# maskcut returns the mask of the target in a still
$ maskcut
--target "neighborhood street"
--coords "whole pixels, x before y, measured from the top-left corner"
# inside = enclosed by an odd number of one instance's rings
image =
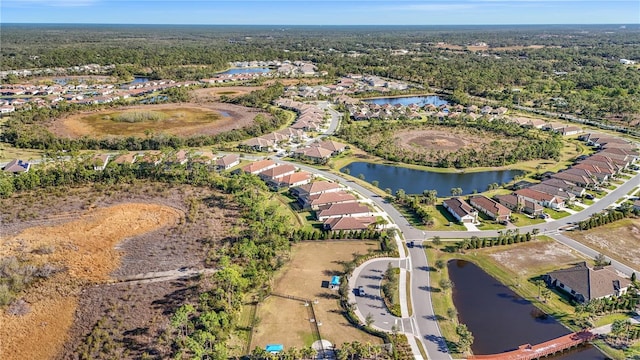
[[[369,263],[358,269],[359,277],[354,273],[356,287],[362,285],[367,291],[367,297],[355,297],[360,315],[364,317],[371,313],[376,327],[389,331],[394,325],[399,331],[418,336],[427,352],[429,359],[440,360],[451,359],[438,325],[431,301],[429,282],[429,267],[425,253],[421,245],[423,241],[434,236],[439,236],[444,239],[459,239],[474,236],[485,237],[498,235],[498,231],[424,231],[411,226],[405,218],[386,200],[373,192],[358,184],[335,174],[297,163],[290,163],[302,169],[337,182],[352,189],[364,197],[369,199],[385,212],[396,225],[406,241],[413,240],[417,245],[409,250],[410,261],[402,263],[411,265],[407,270],[411,273],[410,284],[411,294],[406,299],[412,303],[413,315],[410,319],[399,319],[388,313],[380,297],[378,277],[385,271],[389,260]],[[521,233],[531,231],[535,228],[562,243],[590,257],[595,257],[597,252],[562,235],[558,229],[570,223],[582,221],[590,216],[607,208],[640,184],[640,173],[635,176],[584,210],[556,221],[518,228]],[[616,261],[611,261],[615,268],[629,276],[634,270]],[[401,299],[404,290],[401,286]],[[282,163],[289,163],[281,160],[276,161]]]

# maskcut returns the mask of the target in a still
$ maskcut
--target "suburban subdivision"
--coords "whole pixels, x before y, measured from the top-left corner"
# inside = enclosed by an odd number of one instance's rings
[[[3,24],[0,78],[0,359],[640,359],[640,125],[640,27],[599,25],[473,27],[328,27],[116,25]]]

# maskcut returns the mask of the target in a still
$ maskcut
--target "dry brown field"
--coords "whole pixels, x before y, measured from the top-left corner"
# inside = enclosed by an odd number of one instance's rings
[[[565,266],[569,266],[578,262],[586,260],[581,254],[564,245],[552,240],[539,241],[524,243],[514,247],[486,248],[482,250],[498,264],[519,275],[524,280]]]
[[[377,249],[378,243],[369,241],[317,241],[296,244],[293,248],[291,260],[275,279],[273,288],[276,293],[294,296],[317,301],[314,307],[318,321],[322,324],[319,329],[322,338],[338,345],[357,340],[363,343],[381,343],[380,339],[367,334],[353,327],[341,314],[341,309],[339,305],[337,291],[322,287],[323,281],[329,281],[333,275],[343,271],[342,263],[350,261],[355,253],[364,254],[370,249]],[[259,322],[253,337],[251,348],[262,347],[269,343],[281,343],[287,347],[293,346],[300,347],[309,346],[313,337],[307,309],[303,302],[272,296],[258,306],[257,315]]]
[[[236,209],[224,200],[225,196],[209,189],[176,186],[170,189],[166,185],[142,182],[133,184],[65,189],[51,195],[40,193],[24,193],[9,199],[0,200],[3,231],[0,235],[0,259],[15,257],[27,264],[38,266],[47,264],[58,271],[52,276],[32,283],[17,296],[25,302],[27,311],[22,315],[13,315],[3,309],[0,314],[0,359],[74,359],[92,331],[101,320],[106,320],[112,339],[122,358],[139,358],[145,352],[167,353],[166,345],[157,341],[170,321],[168,315],[185,302],[197,299],[197,285],[188,280],[178,280],[141,284],[117,283],[118,279],[147,272],[175,270],[184,267],[204,269],[207,254],[217,241],[227,236],[236,223],[237,215]],[[185,221],[185,213],[191,213],[190,221]]]
[[[206,135],[213,135],[250,125],[258,113],[270,117],[268,113],[255,109],[231,104],[221,103],[198,104],[197,103],[180,104],[139,105],[74,114],[61,119],[54,120],[49,127],[56,135],[61,136],[75,138],[86,136],[98,138],[113,136],[145,136],[149,131],[153,133],[166,133],[179,136]],[[115,117],[135,113],[150,113],[162,115],[162,120],[146,120],[137,122],[115,121]]]
[[[564,234],[569,237],[586,245],[608,257],[624,263],[636,269],[640,268],[640,218],[634,218],[630,219],[625,219],[589,230],[585,231],[581,231],[565,232]]]

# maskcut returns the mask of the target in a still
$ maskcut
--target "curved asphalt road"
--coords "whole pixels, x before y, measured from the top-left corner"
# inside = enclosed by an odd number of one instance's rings
[[[398,227],[406,241],[413,240],[417,245],[409,250],[411,281],[410,286],[411,290],[410,299],[414,313],[411,319],[400,319],[393,317],[384,309],[385,315],[381,309],[377,315],[374,309],[379,309],[380,299],[376,302],[374,298],[357,299],[359,308],[364,317],[370,311],[374,317],[375,326],[389,331],[393,325],[398,326],[407,333],[413,333],[419,337],[431,360],[447,360],[451,359],[437,323],[431,300],[429,282],[429,267],[425,253],[421,245],[426,238],[436,236],[443,238],[467,238],[473,236],[498,236],[498,231],[423,231],[411,226],[408,222],[392,205],[376,194],[362,186],[341,176],[297,163],[290,163],[302,169],[322,176],[351,188],[363,196],[370,199],[376,205],[389,215],[391,219]],[[517,228],[523,233],[536,229],[540,232],[548,235],[568,246],[591,257],[595,257],[597,252],[560,234],[558,229],[570,223],[582,221],[590,216],[607,208],[617,200],[623,197],[635,187],[640,185],[640,173],[635,176],[584,210],[566,217],[561,220]],[[379,284],[376,285],[375,273],[383,266],[382,270],[386,269],[388,261],[381,264],[370,265],[361,270],[366,278],[356,280],[356,286],[365,285],[373,291],[378,290],[375,296],[379,296]],[[629,275],[635,270],[615,261],[611,262],[617,270]]]

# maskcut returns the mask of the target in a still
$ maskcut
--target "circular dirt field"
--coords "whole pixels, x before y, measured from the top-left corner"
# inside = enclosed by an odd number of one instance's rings
[[[448,152],[453,152],[465,147],[475,146],[481,144],[483,141],[472,134],[468,133],[455,133],[433,130],[422,130],[418,131],[404,132],[396,134],[396,141],[400,143],[401,146],[414,149],[419,148],[426,150],[442,150]]]
[[[75,138],[86,136],[96,138],[127,136],[144,136],[150,133],[164,133],[181,136],[206,135],[213,135],[251,125],[256,115],[261,114],[267,117],[271,115],[259,110],[226,103],[198,104],[180,104],[140,105],[75,114],[61,119],[54,120],[50,128],[56,135],[61,136]],[[113,119],[134,114],[151,114],[157,118],[138,121],[117,121]]]

